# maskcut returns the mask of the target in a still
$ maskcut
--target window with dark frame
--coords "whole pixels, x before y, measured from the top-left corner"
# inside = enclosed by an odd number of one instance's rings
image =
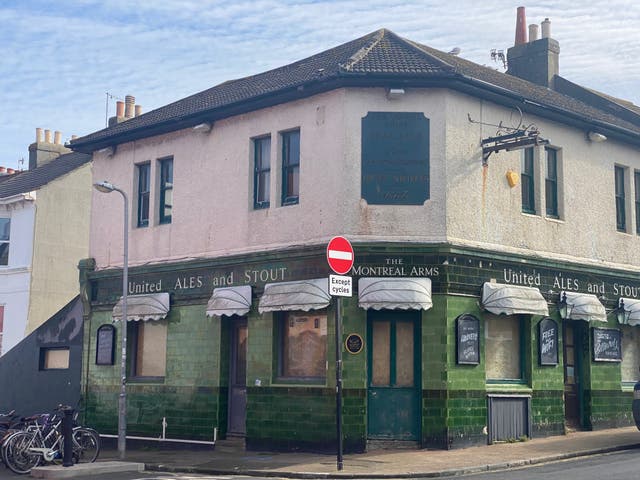
[[[534,163],[534,148],[527,148],[523,150],[522,160],[521,177],[522,207],[523,213],[536,214],[535,206]]]
[[[271,137],[267,136],[254,139],[253,143],[254,149],[254,209],[268,208],[270,205],[270,161]]]
[[[150,187],[150,163],[137,165],[138,184],[137,199],[137,227],[147,227],[149,223]]]
[[[626,200],[625,195],[625,169],[620,166],[615,166],[615,193],[616,215],[616,229],[621,232],[626,232],[626,217],[625,204]]]
[[[69,347],[48,347],[40,349],[40,370],[61,370],[69,368],[70,360],[70,351]]]
[[[278,324],[278,342],[279,348],[278,377],[282,380],[288,380],[315,383],[324,382],[326,378],[327,352],[327,317],[326,312],[284,312],[279,315]]]
[[[634,173],[635,193],[635,209],[636,229],[636,233],[640,235],[640,171],[636,170]]]
[[[172,214],[173,166],[173,157],[159,159],[160,174],[159,210],[159,224],[168,224],[172,222]]]
[[[282,205],[290,205],[299,203],[299,179],[300,157],[300,131],[296,130],[282,133]]]
[[[557,218],[559,217],[558,204],[558,182],[557,159],[557,150],[547,147],[545,148],[546,158],[545,194],[545,201],[546,213],[548,217]]]
[[[142,380],[163,380],[166,373],[166,354],[167,332],[167,322],[164,320],[156,320],[152,321],[135,321],[127,322],[128,349],[129,367],[129,374],[133,379]]]
[[[9,253],[10,239],[10,225],[11,221],[10,218],[0,218],[0,266],[7,266],[8,264]]]

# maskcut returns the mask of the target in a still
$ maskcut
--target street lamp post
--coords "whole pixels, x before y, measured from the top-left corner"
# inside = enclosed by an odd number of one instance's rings
[[[102,181],[93,185],[97,190],[103,193],[109,193],[115,191],[119,192],[122,196],[124,201],[124,223],[123,236],[124,240],[123,255],[122,305],[121,334],[122,339],[121,352],[121,379],[120,392],[118,406],[118,439],[117,446],[120,459],[124,459],[126,454],[126,371],[127,349],[127,303],[128,281],[128,225],[129,221],[128,204],[128,198],[125,192],[114,185],[106,181]]]

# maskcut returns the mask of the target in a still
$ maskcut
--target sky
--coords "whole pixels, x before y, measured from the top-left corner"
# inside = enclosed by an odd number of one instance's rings
[[[640,104],[640,2],[636,0],[581,0],[539,0],[531,4],[501,0],[237,0],[0,0],[0,130],[0,165],[17,169],[28,169],[28,146],[35,141],[36,127],[62,132],[62,142],[105,128],[106,117],[114,115],[116,102],[131,94],[146,112],[224,82],[285,65],[385,27],[401,36],[447,52],[457,47],[462,58],[503,71],[502,63],[491,60],[491,49],[506,50],[514,44],[517,6],[525,6],[527,24],[551,20],[551,36],[560,43],[560,75],[575,83]]]

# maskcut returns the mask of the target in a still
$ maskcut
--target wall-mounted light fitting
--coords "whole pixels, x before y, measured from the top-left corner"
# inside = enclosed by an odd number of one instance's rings
[[[402,88],[391,88],[387,90],[387,99],[391,100],[399,98],[405,94],[405,90]]]
[[[592,142],[597,143],[601,143],[607,140],[607,137],[603,134],[593,131],[589,131],[587,135],[588,139]]]
[[[210,132],[212,128],[212,124],[207,122],[196,125],[196,126],[192,127],[194,132],[203,133],[208,133]]]
[[[115,146],[110,146],[101,149],[97,151],[97,153],[105,155],[107,157],[112,157],[115,153]]]
[[[566,293],[567,292],[562,292],[560,296],[560,299],[557,306],[559,314],[562,319],[567,319],[568,317],[569,311],[569,307],[567,302]]]

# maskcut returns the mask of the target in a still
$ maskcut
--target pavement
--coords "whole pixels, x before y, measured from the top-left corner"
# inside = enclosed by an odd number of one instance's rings
[[[245,451],[243,442],[236,440],[218,441],[215,446],[174,447],[167,442],[139,445],[128,442],[125,461],[121,461],[114,445],[105,445],[96,463],[75,465],[70,467],[54,466],[36,467],[30,475],[37,478],[69,478],[74,476],[122,471],[154,471],[196,473],[215,475],[240,475],[278,477],[299,479],[418,478],[435,478],[513,468],[640,447],[640,433],[635,426],[594,431],[573,432],[563,435],[529,440],[524,442],[506,443],[449,450],[417,449],[413,450],[381,449],[359,454],[346,454],[343,458],[343,469],[338,471],[336,455],[298,452],[287,452]]]

